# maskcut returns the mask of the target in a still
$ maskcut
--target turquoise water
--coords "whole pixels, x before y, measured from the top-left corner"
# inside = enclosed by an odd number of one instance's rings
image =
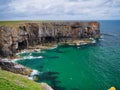
[[[120,90],[120,42],[120,21],[99,21],[101,25],[101,32],[106,34],[102,36],[102,37],[96,44],[83,46],[76,47],[74,46],[58,46],[57,48],[38,52],[28,53],[20,54],[25,57],[28,57],[23,59],[17,62],[33,69],[40,71],[40,75],[37,75],[38,79],[37,82],[46,82],[51,85],[54,89],[55,90],[108,90],[111,86],[115,86],[118,90]]]

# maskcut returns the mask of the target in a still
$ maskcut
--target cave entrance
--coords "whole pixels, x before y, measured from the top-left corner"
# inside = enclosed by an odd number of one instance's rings
[[[55,40],[54,39],[54,38],[50,36],[46,36],[45,39],[45,43],[50,43]]]
[[[27,40],[25,40],[21,42],[18,42],[18,50],[28,49],[26,48],[28,48],[28,44]]]

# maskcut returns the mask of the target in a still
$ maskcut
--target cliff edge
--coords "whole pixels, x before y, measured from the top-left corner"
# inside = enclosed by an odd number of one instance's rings
[[[0,56],[3,57],[11,57],[15,55],[18,51],[23,49],[27,49],[31,46],[40,45],[46,45],[48,43],[52,44],[53,42],[54,44],[63,43],[71,42],[73,43],[77,40],[82,40],[92,38],[96,39],[100,37],[100,33],[99,24],[98,22],[88,22],[70,21],[72,22],[64,21],[48,21],[43,22],[30,22],[16,23],[5,25],[0,25]]]

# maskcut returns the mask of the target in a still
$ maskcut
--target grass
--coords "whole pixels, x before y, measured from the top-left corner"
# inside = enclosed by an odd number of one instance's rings
[[[3,25],[12,25],[19,24],[30,23],[34,22],[33,23],[45,22],[49,23],[47,22],[55,22],[53,21],[58,22],[67,22],[72,20],[12,20],[10,21],[0,21],[0,26]],[[77,20],[73,20],[71,21],[75,21]],[[82,22],[83,22],[83,21],[82,20]]]
[[[8,25],[17,24],[25,22],[26,21],[0,21],[0,25]]]
[[[31,21],[33,20],[29,21],[26,20],[25,22],[25,20],[21,21],[23,20],[19,21],[15,20],[17,21],[0,21],[0,25],[12,25],[19,24],[23,24],[29,22],[38,22],[36,21]]]
[[[15,74],[7,71],[1,70],[0,71],[0,90],[43,90],[40,84],[28,79],[25,77],[21,75]]]
[[[33,23],[46,22],[50,22],[54,20],[15,20],[13,21],[0,21],[0,25],[12,25],[19,24],[30,23],[28,22]]]

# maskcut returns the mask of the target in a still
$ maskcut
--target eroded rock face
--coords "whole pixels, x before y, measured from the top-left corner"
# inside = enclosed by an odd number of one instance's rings
[[[32,71],[31,69],[27,68],[26,67],[21,65],[14,62],[13,62],[6,60],[0,60],[0,65],[1,69],[13,72],[14,73],[25,75],[30,75]]]
[[[54,43],[65,42],[69,40],[76,40],[84,38],[99,38],[100,36],[99,23],[97,22],[41,22],[37,23],[27,23],[19,24],[11,26],[0,26],[0,56],[5,57],[14,56],[17,51],[17,50],[26,49],[29,47],[27,46],[33,46],[39,44],[44,45],[46,43]]]

